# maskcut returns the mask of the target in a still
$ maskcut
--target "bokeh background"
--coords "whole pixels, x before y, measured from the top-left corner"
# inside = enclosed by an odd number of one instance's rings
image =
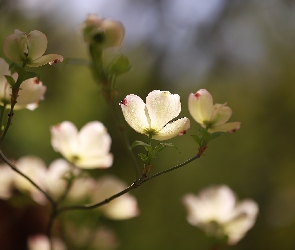
[[[120,20],[126,28],[126,36],[122,50],[130,59],[132,70],[118,79],[119,101],[132,92],[144,98],[154,88],[180,94],[182,102],[182,116],[188,116],[187,99],[189,94],[205,87],[213,95],[215,102],[228,104],[233,110],[231,121],[242,121],[241,129],[236,133],[221,137],[211,143],[204,157],[180,169],[150,181],[131,192],[138,200],[141,215],[133,219],[124,221],[105,221],[100,222],[114,229],[120,242],[119,250],[149,250],[166,249],[175,250],[210,249],[211,243],[201,231],[187,223],[185,210],[181,202],[183,194],[192,192],[196,193],[207,186],[225,184],[234,190],[240,199],[253,198],[259,205],[260,210],[256,224],[239,243],[230,248],[238,250],[258,249],[279,250],[295,250],[295,104],[295,2],[291,0],[147,0],[143,1],[127,0],[76,0],[66,1],[50,0],[1,0],[0,5],[0,44],[15,28],[28,32],[35,29],[45,32],[49,41],[47,53],[57,53],[69,58],[79,58],[88,59],[87,49],[79,32],[80,25],[89,13]],[[17,159],[22,156],[33,155],[42,157],[47,164],[61,156],[51,148],[49,127],[66,120],[74,122],[79,128],[89,121],[98,120],[105,124],[113,139],[111,150],[115,156],[114,166],[107,170],[100,170],[97,175],[113,174],[128,183],[132,183],[134,176],[131,159],[126,155],[108,108],[88,69],[78,64],[64,66],[44,67],[37,69],[48,89],[44,100],[36,111],[17,111],[13,121],[13,125],[5,142],[3,150],[10,158]],[[27,235],[44,232],[47,219],[47,210],[30,201],[25,208],[16,202],[0,201],[0,250],[25,249]],[[187,136],[171,139],[181,153],[170,147],[162,152],[154,162],[154,173],[175,165],[193,156],[196,152],[196,145],[189,136],[196,133],[199,127],[193,120]],[[147,139],[127,127],[131,141]],[[82,218],[89,212],[78,212],[75,216]]]

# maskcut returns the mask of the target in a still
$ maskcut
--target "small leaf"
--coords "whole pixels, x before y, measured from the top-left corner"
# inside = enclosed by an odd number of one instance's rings
[[[146,148],[150,148],[152,147],[148,144],[144,142],[140,141],[134,141],[131,146],[131,148],[133,148],[137,146],[142,146]]]
[[[211,136],[211,140],[212,140],[226,133],[222,132],[214,132],[216,133],[212,133]]]
[[[120,75],[129,71],[131,68],[129,61],[129,60],[125,55],[121,54],[111,63],[109,70],[110,74],[119,75]]]
[[[144,163],[147,163],[149,159],[148,158],[146,154],[140,153],[138,155]]]
[[[12,88],[15,84],[15,81],[14,80],[11,76],[7,75],[4,75],[7,81]]]

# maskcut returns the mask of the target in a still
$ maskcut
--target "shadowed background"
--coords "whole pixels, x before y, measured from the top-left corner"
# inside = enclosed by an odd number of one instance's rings
[[[295,249],[295,150],[294,135],[295,119],[294,112],[295,84],[295,5],[293,0],[278,1],[274,0],[264,1],[252,0],[227,1],[153,0],[143,1],[127,0],[73,1],[1,0],[0,5],[0,43],[16,28],[26,32],[37,29],[45,33],[49,41],[47,52],[60,54],[67,58],[88,58],[87,49],[79,32],[79,26],[89,13],[119,20],[125,25],[126,35],[122,50],[128,57],[133,67],[131,71],[118,78],[117,87],[119,91],[118,102],[130,93],[138,94],[143,100],[154,88],[180,94],[182,102],[181,116],[190,117],[187,108],[188,93],[194,93],[201,88],[206,88],[213,96],[215,103],[227,103],[233,110],[231,121],[242,121],[241,129],[236,133],[223,136],[210,144],[205,156],[183,168],[150,181],[132,192],[137,199],[141,213],[139,217],[124,221],[102,221],[114,229],[118,236],[121,250],[182,249],[209,249],[211,244],[202,232],[186,222],[186,211],[181,203],[182,195],[191,192],[196,193],[207,186],[225,184],[234,190],[240,199],[253,198],[260,206],[259,216],[254,227],[233,249],[245,250],[249,249],[290,250]],[[116,158],[111,169],[95,171],[95,175],[113,174],[130,184],[134,179],[132,164],[124,150],[107,105],[100,94],[100,89],[92,79],[90,71],[84,65],[46,66],[35,70],[41,74],[43,83],[47,86],[47,92],[38,109],[33,112],[25,110],[15,112],[12,127],[5,141],[3,151],[12,159],[27,155],[35,155],[44,159],[47,164],[61,156],[51,148],[49,127],[65,120],[73,121],[79,129],[89,121],[98,120],[104,123],[113,139],[111,150]],[[26,236],[44,232],[48,213],[31,201],[29,208],[23,208],[18,202],[0,201],[0,249],[25,249]],[[198,131],[199,125],[191,119],[191,128],[185,136],[169,140],[180,150],[181,155],[173,148],[165,149],[154,162],[153,173],[160,171],[178,164],[191,157],[196,153],[197,148],[190,136]],[[146,137],[135,133],[131,128],[126,127],[131,140],[146,140]],[[75,216],[82,218],[89,212],[77,212]],[[4,57],[2,50],[0,56]]]

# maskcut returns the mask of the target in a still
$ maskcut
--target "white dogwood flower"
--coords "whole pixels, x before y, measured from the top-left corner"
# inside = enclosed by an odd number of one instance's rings
[[[17,102],[14,108],[15,110],[22,109],[26,108],[30,110],[33,110],[38,107],[39,100],[42,100],[46,91],[46,87],[42,83],[42,82],[37,80],[37,78],[30,78],[21,83],[21,85],[18,94]],[[0,57],[0,105],[6,105],[5,108],[10,109],[12,89],[4,75],[12,76],[16,81],[17,77],[17,73],[11,74],[8,63],[6,63],[4,59]]]
[[[126,121],[136,132],[150,136],[154,139],[162,141],[163,140],[167,140],[179,135],[185,134],[190,126],[190,122],[188,118],[184,117],[175,121],[170,121],[178,116],[181,110],[181,104],[179,94],[172,94],[167,91],[153,90],[155,91],[150,92],[146,98],[146,103],[138,96],[133,94],[127,95],[125,99],[120,104]]]
[[[9,35],[4,42],[4,53],[12,62],[25,64],[30,67],[38,67],[48,63],[51,65],[56,62],[60,62],[64,59],[61,55],[53,54],[43,55],[47,48],[47,37],[41,32],[37,30],[32,31],[28,34],[16,29],[13,34]]]
[[[123,195],[100,207],[100,209],[106,217],[116,220],[122,220],[132,218],[139,214],[137,203],[135,197],[128,193]],[[123,181],[111,176],[107,176],[102,178],[97,181],[96,191],[93,194],[93,201],[96,202],[102,201],[117,193],[124,190],[127,186]]]
[[[240,127],[240,122],[225,123],[231,118],[232,112],[230,107],[226,106],[227,103],[221,104],[213,104],[213,98],[211,94],[205,89],[201,89],[194,94],[190,93],[188,100],[188,105],[189,111],[194,120],[199,123],[202,127],[207,128],[209,133],[218,132],[233,132],[237,131]]]
[[[75,165],[80,168],[90,169],[97,168],[107,168],[111,166],[113,161],[113,155],[109,153],[111,144],[111,138],[107,132],[106,128],[104,126],[101,122],[95,121],[87,123],[78,133],[78,131],[74,124],[68,121],[65,121],[61,123],[52,127],[51,130],[51,143],[55,151],[59,152],[69,161]]]
[[[225,186],[213,186],[215,187],[210,187],[200,192],[199,195],[190,194],[184,195],[183,202],[188,212],[187,219],[189,223],[202,229],[209,235],[220,238],[227,237],[228,241],[228,244],[236,244],[246,233],[254,225],[258,211],[258,205],[254,201],[247,199],[240,202],[237,201],[235,195],[229,187]]]

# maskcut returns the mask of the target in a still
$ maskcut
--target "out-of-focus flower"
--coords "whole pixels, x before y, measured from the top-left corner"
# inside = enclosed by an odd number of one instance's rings
[[[18,95],[17,102],[14,109],[21,109],[26,108],[30,110],[33,110],[38,107],[39,100],[42,100],[44,95],[46,91],[46,87],[42,83],[42,82],[37,80],[37,78],[30,78],[21,83],[21,86],[19,90]],[[5,105],[6,103],[6,108],[10,108],[11,100],[12,89],[4,75],[8,75],[13,77],[15,81],[17,77],[16,73],[11,75],[11,73],[9,69],[9,65],[7,64],[3,58],[0,58],[0,105]]]
[[[115,234],[111,229],[104,227],[99,227],[94,233],[93,242],[91,246],[94,248],[92,249],[101,250],[114,250],[118,248],[119,244],[118,240]]]
[[[0,199],[7,199],[11,197],[12,188],[13,184],[13,180],[14,174],[13,170],[6,164],[0,164]]]
[[[66,160],[62,159],[57,159],[50,164],[47,171],[46,178],[44,181],[46,182],[46,188],[49,192],[50,194],[56,198],[58,198],[64,193],[67,186],[67,178],[70,178],[70,175],[72,170],[70,164]]]
[[[113,161],[113,156],[109,152],[111,144],[111,138],[103,124],[97,121],[90,122],[85,125],[79,132],[73,123],[66,121],[52,127],[51,130],[51,143],[55,151],[59,152],[69,161],[76,165],[77,167],[86,169],[101,168],[107,168],[111,166]]]
[[[80,225],[79,224],[79,228],[71,223],[67,223],[65,229],[66,227],[66,234],[68,238],[69,241],[79,249],[84,249],[86,245],[87,247],[88,245],[91,249],[100,250],[114,250],[118,248],[119,244],[117,237],[114,231],[108,228],[104,227],[99,227],[95,230],[92,229],[88,227],[84,227]]]
[[[138,215],[139,213],[137,202],[134,196],[127,193],[123,195],[100,207],[101,210],[105,216],[111,219],[118,220],[122,220],[132,218]],[[98,180],[96,190],[93,194],[93,201],[96,202],[102,201],[107,198],[127,188],[127,185],[118,179],[109,175]]]
[[[188,100],[188,105],[189,111],[194,120],[199,123],[202,127],[207,128],[209,133],[218,132],[233,132],[237,131],[240,127],[240,122],[225,123],[231,118],[232,112],[230,107],[226,106],[227,103],[221,104],[213,104],[213,98],[211,94],[205,89],[201,89],[194,94],[190,93]]]
[[[15,164],[18,169],[32,180],[40,187],[44,190],[46,188],[45,184],[46,174],[47,170],[44,162],[40,159],[36,157],[31,156],[27,156],[19,159]],[[15,173],[14,182],[15,187],[21,191],[30,194],[33,200],[34,200],[38,203],[43,204],[47,201],[44,195],[34,186],[26,179],[22,176],[17,173]]]
[[[71,187],[67,196],[67,199],[76,201],[81,200],[88,199],[96,189],[96,181],[93,179],[89,177],[81,177],[75,179]]]
[[[176,136],[185,134],[190,126],[190,122],[188,118],[185,117],[172,122],[171,120],[178,116],[181,110],[181,104],[179,95],[171,93],[167,91],[154,90],[148,94],[146,101],[146,105],[143,101],[139,96],[133,94],[127,95],[125,99],[120,104],[126,121],[136,132],[150,136],[154,139],[162,141],[170,139]]]
[[[28,243],[28,249],[31,250],[50,250],[50,242],[47,236],[43,235],[34,235],[36,236],[31,236],[28,240],[27,245]],[[65,245],[61,240],[57,238],[53,238],[52,241],[52,250],[66,250],[66,246]]]
[[[41,32],[36,30],[32,31],[28,34],[16,29],[13,34],[9,35],[5,40],[4,45],[4,54],[12,61],[16,63],[21,63],[26,65],[30,67],[38,67],[48,63],[51,65],[57,62],[61,62],[64,58],[60,55],[54,54],[42,55],[45,53],[47,46],[47,37]]]
[[[93,14],[89,14],[87,18],[82,25],[82,31],[84,38],[85,42],[99,46],[102,48],[116,47],[120,47],[122,43],[125,33],[124,27],[121,22],[109,19],[102,19],[97,16]]]
[[[228,241],[228,244],[236,244],[246,233],[254,225],[258,211],[258,205],[253,200],[247,199],[240,202],[237,202],[235,195],[229,187],[225,186],[213,186],[215,187],[210,187],[200,192],[198,196],[191,194],[184,195],[183,202],[188,211],[188,215],[187,219],[189,223],[202,229],[209,235],[220,238],[227,237]]]

